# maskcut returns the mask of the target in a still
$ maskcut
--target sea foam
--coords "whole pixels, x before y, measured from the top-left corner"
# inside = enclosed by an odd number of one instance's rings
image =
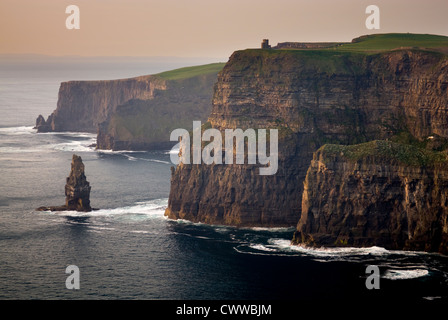
[[[136,216],[136,215],[149,217],[164,218],[164,212],[168,202],[168,199],[155,199],[151,200],[133,203],[133,205],[115,208],[94,210],[89,212],[65,211],[56,211],[51,213],[61,216],[78,217],[116,217],[125,215],[132,216]]]
[[[418,268],[416,269],[409,269],[405,270],[401,269],[390,269],[386,270],[382,278],[393,280],[403,280],[417,278],[427,276],[430,272],[426,269]]]

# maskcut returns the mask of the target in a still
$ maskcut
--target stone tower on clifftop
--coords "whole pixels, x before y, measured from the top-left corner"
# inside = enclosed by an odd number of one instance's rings
[[[261,44],[261,49],[269,49],[272,47],[269,44],[269,40],[267,39],[263,39],[262,43]]]

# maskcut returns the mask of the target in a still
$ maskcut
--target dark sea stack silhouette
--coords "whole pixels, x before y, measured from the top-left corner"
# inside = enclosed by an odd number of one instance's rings
[[[66,202],[65,206],[70,210],[85,211],[91,211],[90,202],[90,194],[91,188],[89,183],[86,178],[85,173],[85,168],[83,163],[81,157],[74,154],[72,159],[71,170],[69,177],[67,177],[67,182],[65,188]]]
[[[71,168],[70,175],[66,179],[65,191],[66,199],[65,205],[61,206],[57,206],[43,207],[37,208],[38,211],[75,211],[88,212],[92,210],[90,203],[90,195],[91,187],[85,176],[85,168],[81,157],[74,154],[72,158]]]
[[[37,119],[36,120],[36,124],[34,128],[38,130],[38,132],[44,133],[45,132],[52,132],[50,124],[51,123],[51,119],[50,117],[47,123],[42,115],[39,115]]]

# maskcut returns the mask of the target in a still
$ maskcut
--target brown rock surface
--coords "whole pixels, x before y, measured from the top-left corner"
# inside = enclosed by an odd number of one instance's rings
[[[65,205],[61,206],[57,206],[43,207],[37,208],[38,211],[64,211],[71,210],[88,212],[92,210],[90,203],[90,195],[91,187],[85,176],[85,168],[83,163],[81,157],[74,154],[72,158],[71,169],[69,176],[66,179],[65,192],[66,198]]]
[[[215,90],[209,124],[217,129],[279,128],[279,169],[275,176],[260,176],[256,165],[178,165],[171,178],[171,189],[166,215],[172,219],[184,218],[194,221],[241,226],[294,226],[300,220],[303,184],[314,151],[326,143],[354,144],[379,139],[385,139],[404,133],[420,141],[433,134],[448,139],[448,59],[443,54],[421,50],[404,49],[373,54],[304,50],[247,50],[235,52],[219,75]]]
[[[362,145],[346,146],[325,145],[315,153],[305,179],[302,201],[302,213],[293,242],[313,246],[379,246],[391,249],[421,250],[448,253],[448,165],[446,153],[435,153],[417,148],[385,141],[374,141]]]
[[[116,80],[94,81],[75,81],[61,82],[56,109],[43,124],[39,118],[40,125],[37,123],[38,132],[58,132],[63,131],[86,132],[96,133],[99,124],[107,119],[108,115],[116,110],[117,106],[126,102],[132,99],[152,99],[156,90],[164,90],[165,86],[165,82],[152,76],[142,76],[133,78]]]

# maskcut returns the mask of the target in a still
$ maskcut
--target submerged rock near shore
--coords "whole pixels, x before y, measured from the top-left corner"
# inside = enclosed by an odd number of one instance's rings
[[[41,211],[77,211],[88,212],[92,210],[90,203],[90,195],[91,187],[85,176],[85,168],[81,157],[74,154],[72,158],[71,169],[69,176],[66,179],[65,192],[66,198],[65,205],[60,206],[56,206],[42,207],[35,209]]]

